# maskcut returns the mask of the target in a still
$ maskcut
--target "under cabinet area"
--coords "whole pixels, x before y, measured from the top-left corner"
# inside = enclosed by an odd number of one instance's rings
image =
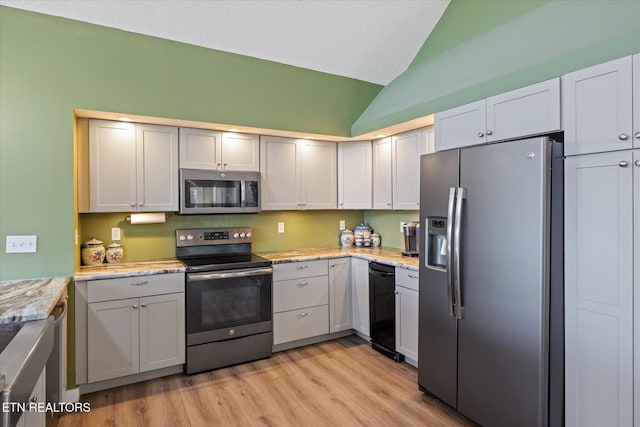
[[[171,367],[181,367],[185,360],[185,320],[184,273],[166,274],[76,282],[76,377],[78,384],[91,384],[147,372],[157,371]]]
[[[396,351],[404,355],[406,361],[414,366],[417,366],[418,354],[418,322],[419,281],[418,271],[396,266],[395,273],[396,286],[395,291],[396,296],[395,300],[396,320],[395,328],[396,340]]]

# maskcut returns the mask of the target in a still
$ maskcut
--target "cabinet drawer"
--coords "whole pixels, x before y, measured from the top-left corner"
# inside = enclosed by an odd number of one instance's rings
[[[417,291],[419,290],[419,278],[418,271],[413,270],[406,268],[400,267],[396,267],[395,272],[395,280],[396,284],[403,287]]]
[[[184,292],[184,273],[171,273],[167,274],[140,276],[112,279],[92,280],[87,282],[87,298],[89,303],[96,302],[129,298],[134,298],[162,294]]]
[[[307,261],[278,264],[273,265],[273,280],[276,281],[287,280],[300,278],[317,276],[328,275],[328,260],[315,260],[313,261]]]
[[[274,313],[328,304],[328,276],[317,276],[314,277],[281,281],[277,281],[273,283],[273,309]]]
[[[324,305],[302,309],[273,314],[273,323],[274,345],[329,333],[329,318],[328,305]]]

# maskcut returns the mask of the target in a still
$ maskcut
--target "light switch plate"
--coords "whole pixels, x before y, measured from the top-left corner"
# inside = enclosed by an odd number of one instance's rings
[[[111,230],[111,237],[112,241],[117,241],[121,239],[121,229],[118,227],[112,227]]]
[[[20,236],[6,236],[6,253],[35,253],[37,248],[37,235],[22,235]]]
[[[278,233],[284,233],[284,222],[278,222]]]
[[[340,230],[344,230],[346,229],[346,225],[345,220],[340,220],[339,223],[339,228]]]

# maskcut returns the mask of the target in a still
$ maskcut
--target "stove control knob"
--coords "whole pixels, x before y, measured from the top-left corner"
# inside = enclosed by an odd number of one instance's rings
[[[194,236],[192,235],[187,235],[187,240],[193,240]]]
[[[251,232],[248,232],[244,235],[248,238],[252,237],[251,236]]]
[[[238,233],[234,233],[233,236],[233,238],[237,239],[239,236],[239,234]]]
[[[240,238],[245,238],[245,233],[243,232],[241,233],[240,234]]]
[[[180,235],[179,238],[179,240],[184,241],[186,239],[185,235]]]

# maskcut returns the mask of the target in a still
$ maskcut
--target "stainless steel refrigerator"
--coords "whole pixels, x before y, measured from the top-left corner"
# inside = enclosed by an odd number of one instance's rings
[[[420,219],[425,238],[421,239],[420,257],[418,382],[421,390],[438,398],[472,420],[485,426],[559,426],[563,424],[563,339],[563,172],[562,145],[543,136],[522,140],[443,151],[421,156]]]

